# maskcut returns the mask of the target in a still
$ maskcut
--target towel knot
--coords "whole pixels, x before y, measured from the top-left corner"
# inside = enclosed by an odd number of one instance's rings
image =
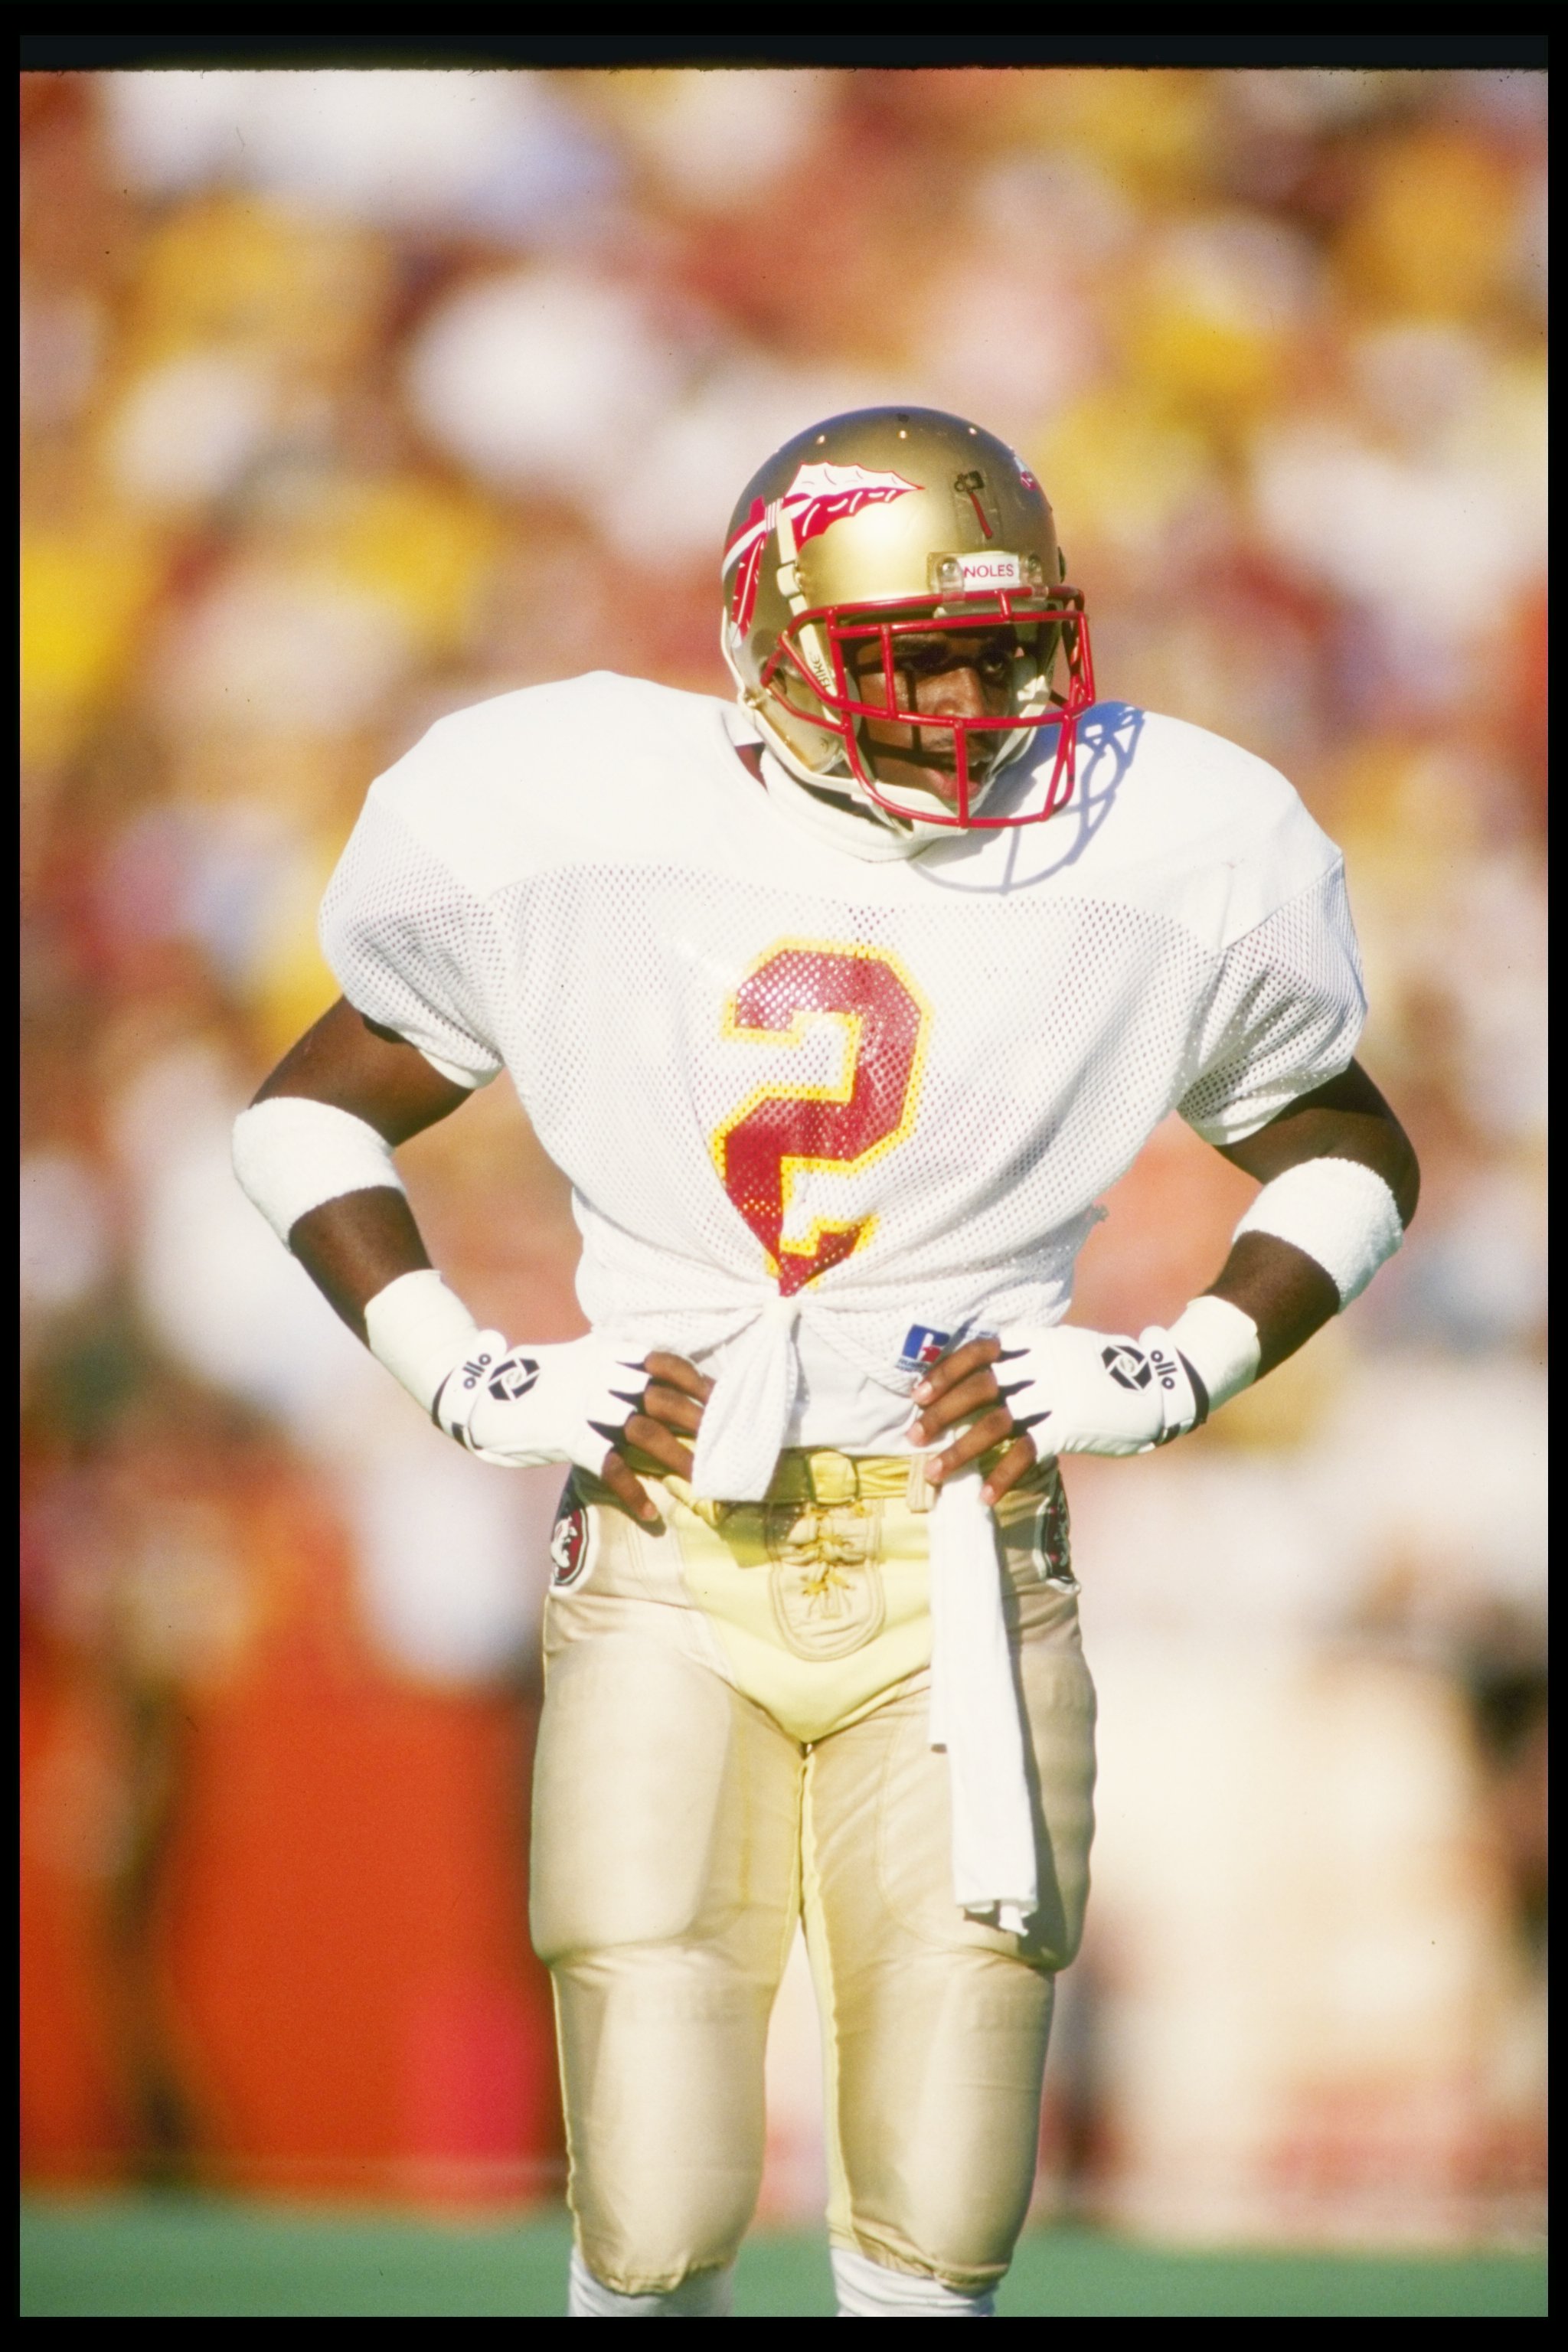
[[[766,1496],[787,1432],[799,1385],[799,1362],[794,1338],[803,1305],[799,1297],[775,1294],[770,1296],[729,1346],[704,1410],[696,1444],[692,1485],[698,1496],[711,1501],[761,1501]]]

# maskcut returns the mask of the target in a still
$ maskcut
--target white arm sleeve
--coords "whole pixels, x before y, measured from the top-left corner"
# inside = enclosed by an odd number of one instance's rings
[[[308,1097],[273,1097],[246,1109],[237,1118],[233,1131],[233,1163],[238,1183],[286,1246],[293,1225],[310,1210],[351,1192],[380,1189],[405,1190],[389,1145],[370,1125],[339,1108]]]
[[[1251,1231],[1285,1240],[1321,1265],[1336,1286],[1342,1309],[1361,1294],[1380,1266],[1402,1246],[1404,1228],[1391,1187],[1380,1174],[1358,1161],[1326,1156],[1308,1160],[1287,1170],[1264,1186],[1235,1229],[1235,1239]]]
[[[411,1043],[443,1076],[470,1088],[489,1083],[501,1068],[501,1056],[492,1042],[485,1001],[487,981],[500,978],[500,960],[490,911],[376,796],[374,788],[324,895],[320,921],[321,949],[349,1003],[361,1013]]]
[[[1342,1072],[1352,1058],[1367,1011],[1358,949],[1345,890],[1342,865],[1336,864],[1226,949],[1194,1045],[1196,1071],[1178,1106],[1182,1116],[1204,1139],[1219,1147],[1255,1132],[1298,1097]]]

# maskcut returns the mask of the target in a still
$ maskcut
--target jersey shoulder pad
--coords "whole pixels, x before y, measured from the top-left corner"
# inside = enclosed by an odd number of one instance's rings
[[[472,887],[485,894],[544,866],[588,854],[602,857],[629,851],[657,816],[668,833],[686,795],[658,787],[689,774],[699,750],[723,747],[723,705],[713,699],[607,671],[498,695],[443,717],[372,786],[371,803],[395,816]]]
[[[1342,863],[1338,848],[1311,816],[1290,781],[1268,761],[1227,738],[1189,721],[1153,712],[1142,712],[1138,754],[1132,763],[1135,787],[1130,810],[1141,833],[1158,837],[1161,852],[1192,866],[1225,870],[1229,877],[1226,929],[1234,938],[1314,884]]]

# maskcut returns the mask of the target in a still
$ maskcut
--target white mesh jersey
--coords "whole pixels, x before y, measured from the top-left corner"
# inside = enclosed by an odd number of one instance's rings
[[[726,1349],[781,1291],[796,1301],[800,1372],[789,1442],[870,1451],[900,1446],[920,1349],[1005,1320],[1059,1320],[1097,1202],[1173,1107],[1213,1143],[1239,1139],[1350,1062],[1365,1010],[1340,856],[1277,771],[1211,732],[1125,705],[1103,702],[1080,723],[1077,784],[1067,809],[1037,827],[944,837],[912,858],[858,857],[803,816],[798,787],[759,785],[734,749],[751,731],[733,706],[602,672],[497,698],[444,719],[375,783],[324,899],[322,945],[348,1000],[465,1084],[509,1070],[542,1144],[570,1179],[584,1244],[578,1295],[593,1326],[644,1348],[665,1344],[721,1370]],[[1018,795],[1039,791],[1050,752],[1008,784]]]

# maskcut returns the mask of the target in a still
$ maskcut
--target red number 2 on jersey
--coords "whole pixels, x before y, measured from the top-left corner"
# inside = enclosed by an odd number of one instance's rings
[[[877,1218],[816,1218],[804,1240],[782,1238],[794,1181],[805,1171],[858,1172],[906,1137],[914,1118],[929,1013],[913,983],[892,953],[878,948],[785,940],[769,950],[724,1006],[724,1035],[738,1042],[799,1046],[818,1021],[836,1020],[844,1031],[845,1059],[837,1083],[819,1087],[759,1086],[711,1138],[712,1154],[725,1189],[763,1248],[782,1294],[788,1295],[847,1257],[870,1237]]]

